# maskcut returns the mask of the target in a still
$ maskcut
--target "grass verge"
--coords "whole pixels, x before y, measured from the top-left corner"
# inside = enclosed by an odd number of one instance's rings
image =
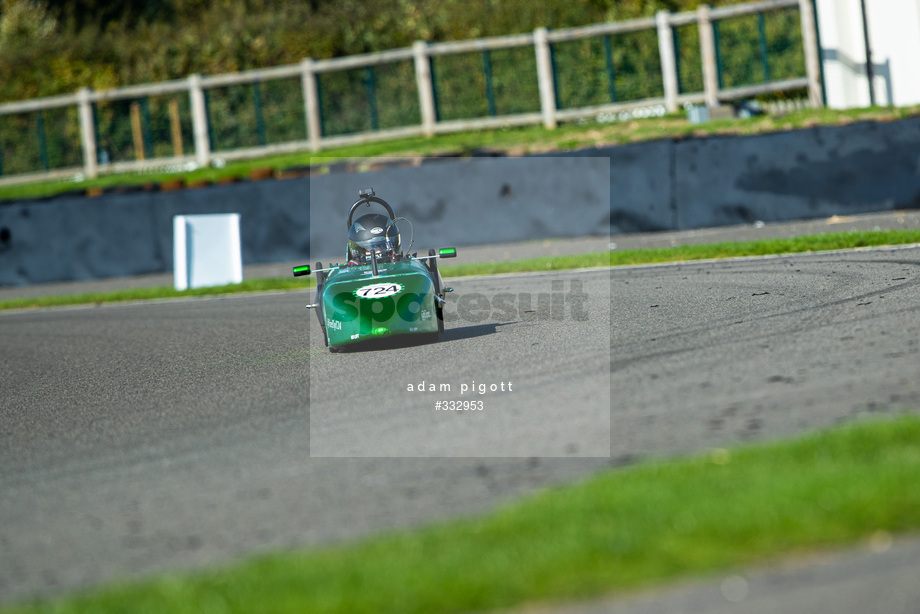
[[[478,275],[646,264],[764,255],[810,252],[876,246],[920,243],[920,230],[888,230],[851,232],[815,235],[783,239],[769,239],[747,242],[732,242],[664,248],[600,252],[579,255],[547,257],[481,264],[465,264],[441,267],[444,278]],[[80,294],[18,299],[0,302],[0,310],[56,307],[60,306],[96,304],[129,301],[271,291],[300,290],[314,286],[314,279],[274,278],[251,279],[239,284],[179,291],[169,286],[125,290],[107,293]]]
[[[288,169],[297,169],[316,164],[320,167],[332,160],[348,161],[360,168],[381,158],[459,156],[470,156],[482,151],[513,156],[625,144],[665,138],[679,139],[731,135],[740,136],[814,127],[842,125],[860,121],[893,121],[919,116],[920,107],[878,107],[844,110],[822,109],[805,109],[782,115],[765,115],[742,119],[726,119],[700,124],[691,124],[684,113],[660,117],[610,122],[585,121],[561,124],[555,131],[536,126],[473,131],[425,137],[406,138],[326,149],[318,156],[307,151],[231,162],[187,171],[157,171],[109,174],[92,180],[42,181],[0,187],[0,201],[40,198],[63,193],[83,194],[90,190],[114,190],[145,186],[149,188],[164,182],[180,180],[184,184],[198,185],[251,178],[254,171],[260,176],[266,171],[282,174]]]
[[[260,279],[244,280],[242,283],[177,291],[172,286],[160,286],[145,288],[134,288],[110,292],[86,293],[15,299],[0,302],[0,310],[56,307],[82,305],[98,305],[110,303],[162,299],[212,296],[243,293],[292,290],[312,287],[315,283],[313,279],[302,280],[283,278],[258,278]]]
[[[864,538],[920,529],[920,417],[906,416],[889,421],[857,423],[788,441],[706,453],[688,459],[652,462],[606,473],[579,484],[550,490],[507,506],[487,516],[374,537],[351,544],[260,557],[221,570],[182,575],[108,588],[81,596],[4,610],[8,613],[144,612],[349,613],[398,614],[473,611],[508,607],[529,601],[579,599],[755,563],[785,554],[834,547]]]

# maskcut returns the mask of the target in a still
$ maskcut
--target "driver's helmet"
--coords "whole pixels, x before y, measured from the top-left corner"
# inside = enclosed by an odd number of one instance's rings
[[[348,260],[364,263],[366,257],[372,250],[380,254],[382,260],[390,260],[401,254],[399,231],[395,223],[386,216],[381,214],[367,214],[354,221],[349,231],[348,240]]]

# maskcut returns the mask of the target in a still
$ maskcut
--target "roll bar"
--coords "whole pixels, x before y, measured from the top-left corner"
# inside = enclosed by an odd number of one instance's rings
[[[372,188],[359,190],[359,200],[354,203],[351,208],[347,220],[347,230],[350,230],[353,222],[353,216],[356,210],[363,204],[369,206],[373,202],[382,206],[387,210],[390,221],[395,221],[395,215],[393,209],[386,201],[381,198],[376,196]]]

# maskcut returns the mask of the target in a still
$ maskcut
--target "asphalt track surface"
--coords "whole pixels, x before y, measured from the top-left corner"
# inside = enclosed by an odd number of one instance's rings
[[[252,553],[346,539],[386,529],[440,521],[481,512],[519,495],[641,459],[781,437],[868,416],[919,411],[920,391],[920,247],[537,275],[454,280],[455,297],[539,294],[547,283],[581,281],[589,289],[588,318],[540,318],[516,303],[517,311],[455,318],[440,343],[334,355],[323,350],[304,304],[313,297],[301,292],[34,311],[0,314],[0,602],[62,593],[115,580],[224,563]],[[420,378],[459,385],[465,381],[515,383],[515,392],[483,394],[483,411],[436,413],[436,396],[411,396],[406,387]],[[378,457],[343,458],[371,449]],[[410,452],[418,457],[379,457]],[[606,297],[609,312],[597,312]]]

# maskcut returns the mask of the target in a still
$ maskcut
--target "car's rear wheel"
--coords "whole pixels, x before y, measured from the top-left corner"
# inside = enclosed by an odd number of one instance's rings
[[[323,292],[326,275],[325,271],[320,270],[323,268],[321,261],[315,262],[316,280],[316,294],[315,298],[316,310],[320,325],[323,332],[324,344],[327,348],[329,345],[325,323],[325,319],[323,311]]]
[[[442,299],[439,278],[437,259],[433,257],[437,254],[436,250],[429,249],[428,267],[431,274],[433,284],[436,297],[435,304],[435,309],[438,326],[438,333],[444,333],[443,309],[439,302]]]

